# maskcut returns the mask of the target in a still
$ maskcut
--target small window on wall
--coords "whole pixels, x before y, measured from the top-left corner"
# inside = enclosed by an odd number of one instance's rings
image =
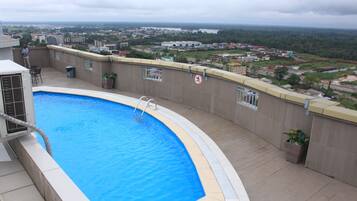
[[[55,58],[58,62],[59,61],[61,60],[61,56],[59,52],[55,52]]]
[[[236,90],[237,92],[237,104],[240,104],[251,108],[256,110],[258,105],[259,93],[253,90],[243,87],[238,86]]]
[[[159,81],[161,82],[162,80],[162,69],[151,67],[147,67],[146,69],[145,67],[144,75],[144,79],[148,80]]]
[[[85,60],[84,63],[84,69],[89,71],[93,71],[93,62],[90,60]]]

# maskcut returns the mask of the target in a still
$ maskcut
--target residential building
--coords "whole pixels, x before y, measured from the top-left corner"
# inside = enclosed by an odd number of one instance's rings
[[[129,46],[129,43],[127,42],[121,42],[119,45],[120,48],[125,48]]]
[[[94,46],[100,48],[98,47],[103,47],[105,43],[102,41],[98,40],[94,40]]]
[[[72,36],[66,37],[65,36],[64,41],[65,43],[74,44],[84,44],[85,42],[85,37],[80,35],[70,35]]]
[[[39,40],[41,42],[46,41],[46,35],[42,34],[31,34],[33,42],[34,41]]]
[[[203,45],[201,44],[203,43],[196,41],[170,41],[166,42],[162,42],[161,45],[162,47],[171,48],[197,48]]]

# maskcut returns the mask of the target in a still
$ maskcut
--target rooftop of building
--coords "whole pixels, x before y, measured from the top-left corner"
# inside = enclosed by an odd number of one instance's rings
[[[221,149],[241,178],[251,201],[286,201],[298,201],[302,200],[309,201],[336,200],[355,201],[357,196],[357,188],[307,168],[302,165],[297,165],[287,162],[284,157],[284,152],[257,134],[231,121],[214,114],[185,104],[179,103],[163,98],[155,97],[159,104],[172,110],[187,118],[205,132]],[[49,50],[55,50],[80,58],[101,62],[117,62],[123,64],[132,64],[140,66],[153,66],[173,70],[206,74],[211,77],[242,85],[260,91],[280,100],[286,101],[302,107],[306,101],[312,99],[308,111],[317,115],[353,124],[357,123],[357,112],[339,107],[338,103],[322,99],[314,99],[308,96],[288,91],[272,85],[243,76],[219,70],[202,67],[170,62],[126,58],[111,56],[106,56],[55,46],[49,46]],[[52,63],[53,66],[42,66],[44,82],[39,85],[46,86],[85,89],[109,92],[137,98],[144,94],[118,90],[107,90],[81,79],[68,79],[63,72],[57,70],[62,68]],[[0,176],[0,184],[2,179],[5,186],[8,180]],[[3,167],[0,162],[0,171]],[[66,61],[71,60],[66,57]]]

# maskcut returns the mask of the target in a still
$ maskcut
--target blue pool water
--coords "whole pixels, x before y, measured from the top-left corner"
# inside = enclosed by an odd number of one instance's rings
[[[97,201],[138,200],[178,200],[182,201],[196,200],[204,196],[204,192],[194,165],[184,146],[174,133],[158,120],[147,114],[145,114],[141,122],[134,119],[133,108],[101,99],[72,95],[39,92],[34,95],[37,126],[45,131],[48,136],[52,146],[54,158],[64,170],[90,200]]]

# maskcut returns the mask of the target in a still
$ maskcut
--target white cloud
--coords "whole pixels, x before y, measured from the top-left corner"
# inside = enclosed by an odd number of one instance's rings
[[[56,0],[10,0],[0,0],[0,20],[9,21],[139,21],[162,22],[203,22],[224,23],[247,24],[279,25],[302,26],[314,26],[344,28],[357,28],[357,5],[356,0],[245,0],[136,0],[64,0],[60,1]]]

